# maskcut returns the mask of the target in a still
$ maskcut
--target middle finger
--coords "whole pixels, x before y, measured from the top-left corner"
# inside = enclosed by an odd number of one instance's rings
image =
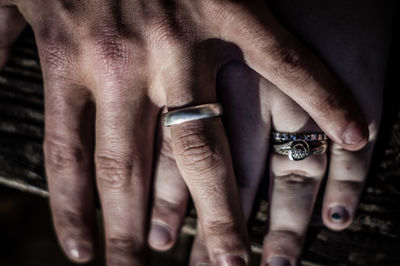
[[[107,266],[120,265],[144,265],[145,261],[144,256],[146,237],[146,222],[153,153],[154,125],[158,114],[157,109],[147,99],[144,92],[139,92],[137,84],[133,84],[131,90],[136,89],[135,94],[120,95],[114,91],[129,91],[129,88],[118,88],[118,84],[113,88],[104,88],[99,94],[97,101],[96,134],[96,149],[95,153],[96,173],[104,219],[106,238]],[[114,90],[113,98],[107,96],[107,90]]]

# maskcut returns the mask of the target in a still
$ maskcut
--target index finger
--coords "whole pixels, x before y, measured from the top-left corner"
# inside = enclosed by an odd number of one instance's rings
[[[229,16],[230,19],[241,18],[233,23],[219,23],[224,26],[220,29],[228,40],[237,43],[243,51],[245,60],[248,65],[270,81],[302,107],[331,139],[347,150],[359,150],[367,144],[369,132],[363,114],[352,94],[328,69],[313,53],[298,41],[276,20],[266,7],[253,6],[247,9],[241,8],[233,12],[241,13],[241,15]]]

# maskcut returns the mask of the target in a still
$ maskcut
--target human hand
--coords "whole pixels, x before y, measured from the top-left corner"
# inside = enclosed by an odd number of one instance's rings
[[[324,224],[332,230],[342,230],[348,227],[354,218],[356,209],[367,173],[373,149],[378,132],[381,110],[382,92],[388,46],[388,37],[390,16],[385,14],[387,8],[377,3],[359,1],[357,7],[364,12],[359,12],[356,25],[342,25],[354,17],[355,10],[343,8],[347,4],[335,2],[330,5],[324,3],[301,1],[295,4],[291,1],[275,2],[277,11],[297,34],[308,41],[350,88],[357,97],[367,118],[371,134],[368,145],[360,151],[350,153],[333,142],[327,156],[312,156],[302,161],[294,162],[285,157],[273,154],[269,163],[267,159],[270,142],[271,125],[276,131],[299,132],[319,131],[318,127],[302,109],[273,85],[242,64],[230,64],[224,67],[220,74],[218,85],[219,97],[225,107],[224,124],[229,137],[235,170],[245,214],[249,217],[260,182],[270,170],[270,189],[269,232],[265,239],[262,263],[270,262],[270,265],[295,265],[299,259],[316,195],[322,179],[326,175],[327,158],[330,162],[327,185],[325,189],[322,216]],[[185,206],[185,190],[183,182],[179,185],[179,173],[174,166],[173,158],[169,156],[168,132],[164,132],[165,137],[156,174],[153,220],[160,221],[174,233],[179,232],[181,206]],[[209,262],[201,237],[196,237],[191,258],[191,265]],[[176,233],[172,235],[168,244],[162,245],[150,237],[150,242],[154,248],[161,249],[172,245]],[[157,201],[170,203],[169,212],[161,213]],[[321,17],[326,11],[333,12],[333,17]],[[371,29],[368,36],[363,35],[363,27]],[[301,16],[291,14],[291,10],[297,10]],[[171,195],[181,195],[171,199]],[[163,192],[169,190],[169,195]]]
[[[154,1],[16,1],[2,1],[1,5],[16,5],[35,32],[43,71],[45,88],[45,154],[51,204],[55,226],[61,244],[71,258],[80,262],[89,260],[93,255],[94,193],[95,175],[104,213],[108,264],[144,264],[143,251],[145,247],[147,224],[147,207],[151,180],[154,136],[161,108],[166,106],[171,110],[185,106],[216,102],[215,77],[220,67],[230,61],[243,61],[271,81],[300,104],[336,142],[348,149],[358,149],[366,143],[367,135],[359,110],[350,108],[356,106],[351,97],[347,97],[342,86],[313,55],[280,26],[261,1],[248,2],[214,1],[171,1],[167,5]],[[228,145],[220,118],[214,118],[172,127],[172,148],[180,171],[195,201],[204,238],[212,261],[229,260],[228,255],[238,255],[247,259],[248,249],[242,212],[238,206],[234,177]],[[11,20],[3,24],[5,29],[13,28]],[[343,136],[352,136],[349,143],[344,143]],[[8,44],[14,40],[10,34]],[[350,128],[351,134],[344,134]]]

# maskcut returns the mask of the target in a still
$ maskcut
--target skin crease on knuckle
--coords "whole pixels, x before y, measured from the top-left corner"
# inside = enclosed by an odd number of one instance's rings
[[[214,133],[209,131],[208,128],[201,126],[183,125],[176,134],[179,136],[174,143],[176,155],[177,156],[182,158],[183,162],[186,166],[185,171],[191,170],[191,175],[202,176],[212,172],[220,164],[222,157],[219,146],[216,142]]]
[[[316,178],[311,177],[297,174],[288,174],[290,175],[282,176],[276,176],[274,182],[277,183],[281,183],[280,186],[284,186],[289,190],[294,191],[294,192],[299,189],[303,189],[310,186],[314,186],[316,182],[321,181]]]
[[[116,236],[108,238],[106,242],[107,244],[108,255],[107,258],[107,265],[113,266],[116,265],[145,265],[144,262],[145,260],[143,254],[145,254],[145,250],[144,248],[143,241],[135,238],[136,237],[123,235],[124,236]]]
[[[143,248],[144,247],[138,243],[142,242],[134,238],[125,236],[116,236],[107,240],[111,253],[120,253],[122,254],[126,252],[131,253],[135,253],[142,254]]]
[[[179,213],[181,206],[174,202],[169,201],[169,199],[156,198],[156,202],[154,207],[159,214],[159,215],[163,215],[167,216],[171,214],[179,214]]]
[[[46,164],[53,169],[61,172],[65,169],[73,169],[78,167],[82,163],[85,158],[84,153],[85,155],[84,148],[80,147],[73,144],[65,144],[69,142],[59,139],[61,138],[56,138],[47,136],[43,146],[46,160]]]
[[[311,77],[309,72],[304,71],[307,60],[304,59],[309,57],[300,53],[299,49],[295,49],[289,46],[284,46],[281,42],[276,45],[272,49],[276,62],[274,63],[275,77],[279,78],[280,82],[288,82],[288,85],[296,84],[300,87],[308,81]]]
[[[91,221],[89,217],[82,215],[75,210],[70,210],[67,208],[62,209],[56,209],[52,212],[56,220],[56,224],[58,228],[59,236],[60,234],[61,243],[65,243],[65,240],[72,239],[84,239],[91,236],[90,233],[92,232],[84,232],[88,235],[82,235],[82,224],[86,224]]]
[[[117,159],[116,156],[98,154],[95,156],[96,168],[97,176],[101,185],[111,190],[118,190],[130,187],[132,182],[133,163],[129,160],[125,159]],[[125,156],[122,158],[130,158]]]

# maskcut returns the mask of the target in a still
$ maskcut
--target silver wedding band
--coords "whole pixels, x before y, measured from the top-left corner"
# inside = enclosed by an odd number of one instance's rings
[[[272,137],[273,151],[280,155],[288,156],[289,159],[295,161],[299,161],[304,159],[312,155],[319,155],[323,154],[327,151],[328,145],[328,137],[323,133],[293,133],[273,132]]]
[[[222,107],[219,103],[213,103],[211,104],[206,104],[195,106],[179,109],[172,111],[166,113],[162,115],[162,122],[163,126],[168,127],[173,126],[171,125],[176,125],[191,121],[203,119],[220,116],[224,113]]]

